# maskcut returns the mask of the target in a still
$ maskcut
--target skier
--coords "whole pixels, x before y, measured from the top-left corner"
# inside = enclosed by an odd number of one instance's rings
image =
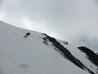
[[[30,36],[31,32],[30,34],[29,32],[25,34],[24,37],[24,38],[28,38],[26,37]]]

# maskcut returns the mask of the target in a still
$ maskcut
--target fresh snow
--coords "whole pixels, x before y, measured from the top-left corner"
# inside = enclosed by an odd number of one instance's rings
[[[51,42],[50,45],[45,45],[43,42],[43,35],[40,33],[32,31],[19,28],[15,27],[3,22],[0,22],[0,74],[90,74],[86,71],[84,71],[75,65],[67,59],[63,58],[62,55],[61,55],[56,51],[54,49],[51,45]],[[87,67],[95,72],[97,67],[85,58],[86,55],[76,48],[70,44],[68,45],[64,45],[61,40],[60,42],[67,48],[68,48],[71,53],[85,64]],[[24,38],[24,35],[27,35],[25,34],[29,32],[30,32],[30,36],[29,36],[26,38]]]

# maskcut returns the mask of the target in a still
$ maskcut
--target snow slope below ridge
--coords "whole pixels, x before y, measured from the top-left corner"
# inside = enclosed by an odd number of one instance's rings
[[[64,58],[59,54],[51,47],[47,46],[44,43],[43,45],[42,34],[35,32],[31,31],[18,28],[11,26],[10,25],[3,22],[0,22],[0,74],[88,74],[88,73],[79,68],[75,65],[66,59]],[[24,39],[23,36],[28,32],[32,33],[31,34],[29,37]]]
[[[87,65],[85,66],[94,72],[97,73],[97,66],[94,64],[89,60],[88,60],[87,56],[88,57],[85,53],[81,52],[78,48],[79,46],[75,44],[74,46],[74,44],[70,44],[66,45],[61,42],[63,46],[64,45],[74,56],[80,60],[81,60],[81,62],[85,65]]]

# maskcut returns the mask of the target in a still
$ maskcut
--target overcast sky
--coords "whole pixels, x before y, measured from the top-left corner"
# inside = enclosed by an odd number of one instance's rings
[[[93,39],[97,39],[98,37],[98,9],[97,11],[98,7],[98,0],[0,0],[0,20],[2,20],[9,23],[14,25],[17,26],[29,29],[40,32],[43,32],[48,34],[59,39],[64,40],[72,41],[77,39],[81,39],[85,41],[85,39],[89,39],[87,40]]]

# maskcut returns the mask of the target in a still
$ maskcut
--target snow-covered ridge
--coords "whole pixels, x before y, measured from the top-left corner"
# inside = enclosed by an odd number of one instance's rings
[[[40,33],[32,31],[19,28],[15,27],[3,22],[0,22],[0,74],[90,74],[97,74],[98,60],[98,59],[95,59],[98,57],[95,53],[91,54],[94,55],[95,58],[92,57],[84,51],[83,52],[84,48],[81,49],[82,46],[77,46],[77,47],[72,45],[65,41],[61,41],[47,35],[43,33]],[[92,53],[94,51],[92,51],[88,53]]]

